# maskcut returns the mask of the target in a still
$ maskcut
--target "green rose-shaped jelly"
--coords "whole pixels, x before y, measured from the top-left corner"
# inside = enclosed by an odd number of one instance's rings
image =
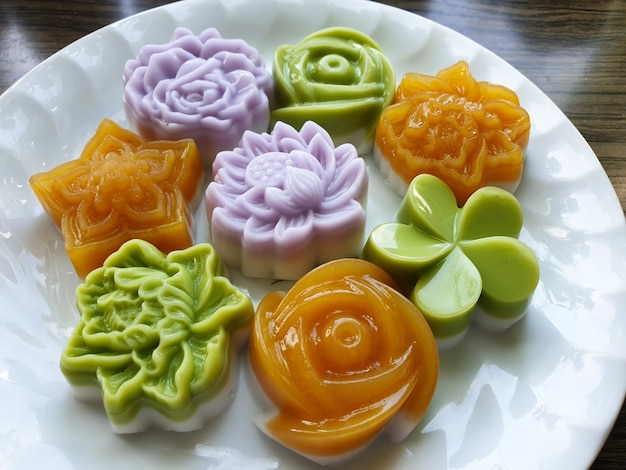
[[[299,130],[307,120],[315,121],[329,132],[337,145],[348,142],[354,144],[360,154],[371,152],[377,122],[383,109],[391,103],[395,92],[395,76],[392,66],[379,47],[371,38],[360,32],[349,28],[335,27],[322,30],[308,36],[295,45],[281,45],[275,52],[273,63],[274,89],[276,104],[271,114],[271,122],[284,121]]]
[[[534,253],[517,238],[522,228],[523,216],[521,206],[515,197],[503,189],[488,186],[477,190],[460,209],[453,193],[441,179],[428,174],[423,174],[414,178],[400,206],[395,223],[385,223],[375,228],[370,235],[361,256],[387,270],[408,292],[411,300],[425,316],[435,335],[440,349],[447,349],[457,344],[465,334],[472,319],[482,327],[492,330],[502,330],[512,325],[524,316],[539,279],[539,266]]]
[[[119,250],[108,257],[103,266],[91,272],[77,289],[77,305],[82,317],[61,356],[61,370],[79,397],[85,397],[99,386],[105,409],[114,430],[119,433],[139,432],[152,425],[175,431],[188,431],[199,428],[209,418],[221,412],[232,401],[237,373],[232,370],[236,361],[235,351],[247,338],[253,315],[252,301],[222,275],[222,262],[211,245],[201,244],[165,255],[148,242],[134,239],[124,244]]]

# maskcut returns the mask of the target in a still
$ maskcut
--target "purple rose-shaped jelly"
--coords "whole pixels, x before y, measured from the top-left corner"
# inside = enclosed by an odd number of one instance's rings
[[[257,50],[241,39],[224,39],[215,28],[208,28],[197,36],[185,28],[177,28],[170,43],[142,47],[136,59],[127,61],[124,71],[124,105],[129,124],[143,137],[148,140],[193,138],[198,146],[205,165],[209,169],[214,156],[221,150],[231,149],[236,146],[245,130],[264,131],[269,127],[269,102],[273,84],[271,76]]]
[[[327,131],[312,121],[307,121],[299,132],[288,124],[279,121],[271,133],[245,132],[237,149],[218,153],[213,166],[213,178],[206,191],[207,214],[211,229],[212,243],[226,264],[240,269],[245,276],[296,280],[318,264],[341,257],[357,256],[360,251],[365,223],[365,203],[367,195],[368,176],[365,164],[352,144],[343,144],[336,147]]]

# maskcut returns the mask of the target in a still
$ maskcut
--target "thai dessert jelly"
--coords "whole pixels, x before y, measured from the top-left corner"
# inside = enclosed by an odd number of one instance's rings
[[[337,463],[349,458],[370,444],[380,433],[387,432],[393,441],[402,441],[421,420],[432,399],[437,381],[439,360],[436,342],[426,321],[414,305],[398,292],[395,283],[386,272],[369,262],[357,259],[339,259],[322,265],[303,276],[288,292],[271,292],[261,300],[256,310],[249,345],[250,379],[271,405],[256,417],[255,422],[267,435],[296,452],[320,464]]]
[[[271,133],[246,132],[237,148],[219,153],[213,165],[214,178],[206,190],[206,209],[210,226],[212,243],[228,266],[239,269],[245,276],[295,280],[317,265],[333,259],[358,255],[362,247],[365,223],[365,206],[369,179],[365,164],[352,144],[335,145],[329,134],[313,121],[307,121],[299,131],[283,122],[277,123]]]
[[[153,426],[175,431],[190,431],[202,427],[207,420],[224,411],[233,399],[237,382],[237,352],[247,340],[253,315],[252,301],[224,276],[220,258],[210,244],[199,244],[187,249],[164,254],[145,241],[132,239],[108,258],[102,267],[91,272],[76,291],[80,319],[61,356],[61,369],[78,398],[101,400],[113,430],[118,433],[136,433]]]
[[[523,217],[521,206],[515,197],[504,189],[493,187],[483,187],[474,192],[462,207],[458,207],[454,193],[441,179],[424,173],[413,180],[399,208],[395,222],[381,224],[372,231],[363,250],[362,257],[385,269],[401,286],[403,290],[426,318],[434,333],[441,350],[453,347],[463,338],[473,320],[485,329],[500,331],[506,329],[523,318],[539,280],[539,264],[532,250],[518,239],[522,227]]]
[[[466,62],[461,61],[431,76],[418,73],[405,73],[398,87],[392,104],[383,111],[377,127],[374,157],[379,169],[399,195],[403,196],[412,179],[419,174],[431,174],[440,178],[452,189],[459,205],[463,205],[473,192],[486,185],[496,185],[514,193],[521,178],[524,159],[523,151],[528,142],[530,131],[530,117],[522,107],[515,92],[503,86],[475,80]]]
[[[208,171],[217,151],[234,148],[245,130],[267,131],[270,118],[270,100],[273,83],[271,76],[257,50],[241,39],[223,39],[217,29],[209,28],[196,35],[186,28],[178,27],[169,43],[144,45],[135,59],[129,60],[124,68],[124,106],[128,120],[132,128],[145,138],[175,140],[192,137],[197,144],[205,165]]]
[[[371,153],[376,124],[383,109],[392,102],[396,84],[393,67],[376,42],[363,33],[350,28],[334,27],[315,32],[294,45],[281,45],[275,52],[273,62],[273,72],[276,102],[271,113],[272,122],[283,121],[299,129],[307,120],[313,120],[326,129],[337,144],[349,142],[356,146],[359,153]]]
[[[195,142],[190,139],[175,141],[148,141],[108,119],[104,119],[77,159],[63,163],[48,171],[30,177],[30,185],[44,209],[61,231],[67,253],[79,277],[83,278],[92,270],[102,265],[105,259],[125,242],[134,238],[146,239],[165,252],[189,247],[193,243],[192,222],[192,211],[204,178],[204,170]]]

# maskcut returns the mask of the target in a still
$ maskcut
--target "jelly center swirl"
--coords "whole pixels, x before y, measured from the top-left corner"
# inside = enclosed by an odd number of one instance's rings
[[[372,264],[361,260],[345,259],[326,263],[302,277],[286,295],[275,291],[262,299],[257,309],[250,345],[251,365],[262,388],[278,409],[277,415],[267,423],[267,432],[285,445],[305,455],[342,455],[363,447],[390,423],[394,415],[400,414],[413,425],[420,419],[432,396],[437,375],[438,356],[433,336],[421,314],[392,286],[393,282],[386,273]]]
[[[355,81],[355,68],[353,64],[343,56],[336,54],[330,54],[321,57],[319,61],[308,64],[309,74],[312,79],[320,83],[330,83],[338,85],[349,85]]]

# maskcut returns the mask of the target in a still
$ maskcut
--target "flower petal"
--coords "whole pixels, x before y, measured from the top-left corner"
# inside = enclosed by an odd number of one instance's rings
[[[165,255],[152,244],[144,243],[136,243],[133,239],[122,245],[119,250],[110,255],[103,265],[108,268],[133,268],[131,267],[141,268],[145,267],[165,272],[166,270],[166,262]],[[87,277],[87,284],[94,281],[89,277]],[[92,275],[99,275],[100,271],[93,271]]]
[[[99,368],[114,369],[124,368],[132,363],[132,355],[130,351],[119,353],[113,353],[110,351],[104,351],[100,348],[94,348],[86,343],[83,334],[85,323],[81,322],[76,328],[65,347],[60,363],[61,370],[71,384],[79,386],[90,385],[98,385],[96,373]]]
[[[480,296],[482,288],[481,276],[479,272],[470,260],[459,248],[455,248],[443,261],[423,273],[411,294],[411,299],[426,318],[434,333],[436,338],[448,338],[464,333],[469,326],[471,319],[471,314]]]
[[[287,167],[285,170],[285,190],[289,196],[300,208],[300,210],[316,210],[325,197],[325,185],[323,179],[313,171],[294,167]]]
[[[435,237],[448,241],[453,241],[455,220],[459,209],[453,192],[440,178],[427,174],[421,174],[413,179],[405,196],[402,201],[396,217],[398,222],[412,225],[421,230]]]
[[[465,61],[460,61],[452,65],[439,71],[436,75],[448,82],[455,90],[455,94],[466,98],[471,101],[478,102],[482,98],[480,94],[481,89],[478,83],[471,74],[469,64]]]
[[[523,222],[523,214],[521,206],[516,198],[506,190],[494,187],[485,187],[480,189],[471,196],[461,210],[458,219],[456,238],[460,240],[469,240],[494,236],[505,236],[517,238],[521,230]]]
[[[410,225],[398,223],[386,223],[378,226],[373,229],[363,249],[362,258],[374,263],[393,275],[394,279],[403,287],[414,285],[421,271],[430,266],[434,266],[452,250],[453,246]]]
[[[328,185],[326,197],[322,205],[324,210],[329,210],[348,203],[352,199],[362,202],[367,195],[367,190],[369,182],[366,166],[363,159],[358,158],[351,161],[347,161],[342,165],[338,165],[338,171]]]
[[[334,145],[330,137],[326,138],[321,134],[316,134],[310,141],[308,150],[315,158],[323,170],[323,174],[326,182],[332,182],[333,178],[335,174],[337,165],[336,150]],[[323,129],[316,125],[316,129],[321,132]],[[305,124],[306,126],[310,121]]]
[[[146,379],[146,375],[143,369],[132,363],[129,367],[112,369],[99,368],[97,372],[97,376],[102,388],[102,395],[104,404],[108,414],[117,418],[127,409],[128,403],[140,398],[143,393],[143,384]]]
[[[501,236],[477,239],[464,243],[462,247],[463,251],[477,268],[482,279],[483,289],[480,304],[485,313],[501,319],[514,318],[524,313],[539,280],[539,267],[536,257],[529,247],[515,238]]]
[[[177,416],[180,411],[188,407],[191,394],[190,387],[195,375],[196,360],[188,342],[182,342],[173,347],[159,348],[153,352],[153,357],[160,352],[164,352],[160,362],[159,375],[153,375],[151,380],[144,384],[143,391],[147,397],[168,410],[171,417]],[[150,370],[144,362],[141,369]]]
[[[276,250],[281,256],[290,251],[301,249],[302,246],[310,244],[313,237],[314,221],[314,213],[311,211],[306,211],[295,217],[290,217],[282,216],[276,225],[274,234],[274,238],[276,245]]]
[[[191,247],[183,251],[176,251],[169,254],[167,258],[171,263],[179,264],[184,267],[184,271],[188,272],[193,283],[194,283],[193,290],[196,297],[194,304],[195,315],[194,322],[205,315],[205,311],[210,308],[213,308],[222,302],[213,302],[214,298],[214,282],[222,276],[223,270],[223,264],[216,251],[210,244],[202,243]],[[228,292],[235,291],[231,285],[229,288],[222,289],[218,288],[217,291]]]

